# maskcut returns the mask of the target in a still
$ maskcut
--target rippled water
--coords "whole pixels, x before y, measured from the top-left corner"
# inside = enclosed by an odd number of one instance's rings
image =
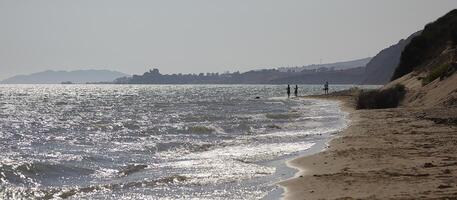
[[[291,99],[283,98],[284,86],[243,85],[227,86],[169,86],[113,85],[0,85],[0,190],[0,198],[26,198],[129,199],[145,198],[150,199],[260,199],[274,188],[274,182],[280,178],[276,172],[277,168],[272,162],[296,156],[300,152],[309,148],[318,140],[322,140],[342,129],[345,125],[344,114],[340,112],[336,103],[323,101]],[[321,86],[300,86],[301,95],[321,92]],[[344,89],[349,86],[335,86],[334,89]]]

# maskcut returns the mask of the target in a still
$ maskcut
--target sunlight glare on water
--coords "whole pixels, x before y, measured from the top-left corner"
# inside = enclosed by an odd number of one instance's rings
[[[152,199],[186,199],[190,198],[205,199],[260,199],[274,188],[274,183],[280,179],[274,161],[288,159],[309,148],[318,140],[322,140],[342,129],[345,125],[344,113],[340,112],[336,102],[284,98],[285,87],[272,85],[220,85],[216,86],[196,85],[0,85],[0,198],[18,198],[133,199],[141,198]],[[320,86],[300,86],[301,94],[313,94],[322,92]],[[335,86],[335,89],[344,89],[350,86]]]

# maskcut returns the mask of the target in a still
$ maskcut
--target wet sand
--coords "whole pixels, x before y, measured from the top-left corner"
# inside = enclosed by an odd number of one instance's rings
[[[448,108],[440,107],[424,109],[415,107],[373,110],[353,110],[353,95],[337,94],[326,97],[316,97],[343,101],[345,111],[350,113],[350,126],[339,136],[332,140],[326,150],[314,155],[301,157],[288,161],[288,165],[299,170],[295,177],[279,183],[285,190],[284,199],[457,199],[457,128],[456,124],[457,108]]]

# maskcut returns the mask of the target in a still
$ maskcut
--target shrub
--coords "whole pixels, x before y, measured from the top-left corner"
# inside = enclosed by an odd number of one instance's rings
[[[448,73],[452,71],[453,69],[452,65],[448,63],[449,64],[444,64],[438,67],[433,68],[423,80],[422,78],[422,85],[426,85],[438,78],[442,79],[448,76]]]
[[[405,87],[402,85],[398,84],[393,87],[383,90],[377,90],[361,91],[357,99],[357,104],[356,109],[375,109],[390,108],[394,108],[398,106],[400,102],[403,98],[406,92]]]

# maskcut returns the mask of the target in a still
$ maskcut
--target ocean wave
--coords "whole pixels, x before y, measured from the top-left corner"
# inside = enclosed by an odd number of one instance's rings
[[[131,164],[133,165],[128,165],[124,167],[124,168],[120,170],[118,174],[122,177],[127,176],[131,174],[139,172],[147,168],[148,166],[149,165],[139,164]]]
[[[178,143],[173,143],[173,145],[160,143],[158,144],[159,148],[161,146],[167,147],[166,149],[164,148],[159,149],[159,150],[156,155],[157,156],[161,158],[171,159],[182,156],[192,153],[195,153],[208,151],[216,147],[219,147],[225,144],[221,144],[216,142],[212,143],[204,142],[199,143],[183,142]]]
[[[266,117],[270,119],[277,119],[275,120],[282,119],[292,119],[299,118],[301,116],[300,113],[294,112],[290,112],[288,113],[270,113],[266,114]]]
[[[125,182],[121,182],[104,184],[92,185],[84,187],[80,187],[76,186],[72,187],[52,187],[46,188],[36,187],[32,188],[24,187],[18,187],[7,185],[0,185],[0,199],[64,199],[79,195],[94,193],[100,191],[107,191],[123,190],[135,188],[150,188],[170,184],[177,184],[182,183],[189,180],[189,178],[185,176],[181,175],[174,175],[162,178],[153,180],[147,180]]]
[[[175,157],[174,161],[170,161],[165,163],[161,163],[158,167],[177,169],[184,169],[192,171],[191,178],[191,183],[202,185],[209,184],[218,184],[250,179],[254,178],[267,176],[275,173],[276,168],[263,165],[256,163],[260,161],[267,161],[275,158],[278,156],[288,155],[311,148],[315,143],[301,142],[296,143],[277,143],[269,144],[255,143],[224,146],[218,146],[208,151],[191,153]]]
[[[46,179],[57,179],[63,177],[72,177],[88,175],[92,174],[94,171],[90,169],[80,167],[49,163],[37,162],[32,163],[12,164],[0,164],[0,181],[3,183],[19,184],[35,186],[40,185],[40,181]]]
[[[210,127],[204,126],[191,126],[186,129],[192,133],[201,134],[207,134],[212,133],[216,130]]]
[[[304,150],[308,149],[315,144],[314,143],[306,142],[298,142],[294,143],[271,143],[267,144],[263,143],[256,143],[246,144],[234,146],[228,146],[207,151],[198,154],[190,155],[193,156],[200,157],[200,159],[207,159],[219,157],[223,157],[227,159],[232,159],[243,160],[246,162],[250,162],[265,161],[273,158],[278,155],[285,155]]]
[[[259,139],[262,138],[272,138],[270,139],[277,138],[275,139],[282,138],[290,138],[288,139],[299,137],[317,135],[329,134],[333,134],[339,132],[340,130],[341,129],[323,128],[311,128],[313,129],[306,130],[286,131],[279,131],[260,135],[252,136],[250,137]]]

